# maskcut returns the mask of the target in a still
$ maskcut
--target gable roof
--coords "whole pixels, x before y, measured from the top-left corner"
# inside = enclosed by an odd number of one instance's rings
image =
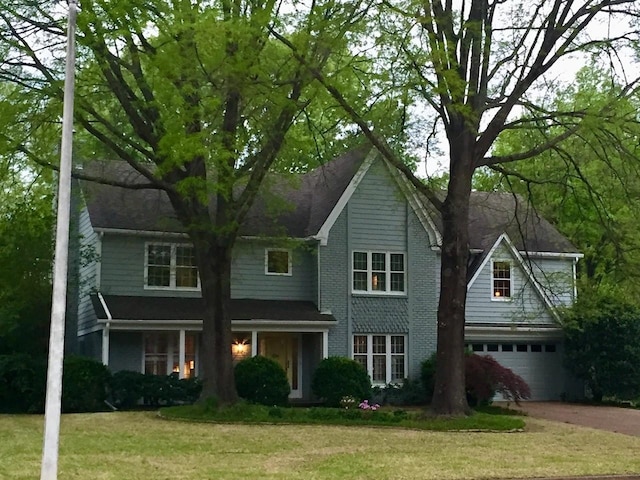
[[[382,157],[366,143],[309,172],[295,177],[268,175],[260,193],[240,230],[242,236],[287,236],[293,238],[322,238],[328,231],[364,174],[375,159]],[[541,252],[579,257],[577,249],[554,227],[518,196],[510,193],[472,192],[470,199],[469,230],[471,251],[483,252],[474,256],[469,270],[471,276],[500,236],[506,233],[517,250],[523,252]],[[94,228],[105,230],[126,230],[163,233],[185,233],[185,229],[177,219],[166,194],[158,190],[133,190],[88,182],[81,182],[91,222]],[[423,195],[411,194],[405,182],[401,187],[414,209],[420,208],[420,216],[426,230],[435,229],[436,236],[442,229],[442,221],[437,211]],[[128,181],[141,181],[142,177],[124,162],[95,162],[89,166],[91,173]],[[280,210],[270,210],[273,197],[280,199]],[[394,175],[399,184],[401,179]]]

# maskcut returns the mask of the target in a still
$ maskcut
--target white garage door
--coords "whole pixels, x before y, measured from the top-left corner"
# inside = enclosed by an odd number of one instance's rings
[[[531,400],[560,400],[562,395],[566,388],[566,374],[562,364],[561,344],[557,343],[533,343],[529,342],[513,343],[497,342],[495,343],[470,343],[468,347],[478,354],[492,355],[501,365],[509,368],[524,379],[530,387],[532,395]]]

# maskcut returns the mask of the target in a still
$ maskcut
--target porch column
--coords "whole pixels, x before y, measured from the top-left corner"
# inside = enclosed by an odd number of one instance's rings
[[[328,358],[328,330],[324,330],[322,333],[322,358]]]
[[[103,327],[102,334],[102,361],[103,365],[108,366],[109,364],[109,323]]]
[[[258,351],[258,332],[254,329],[251,333],[251,356],[253,357],[257,355]]]
[[[185,371],[184,373],[185,365],[185,330],[181,329],[179,332],[179,378],[181,379],[185,378]]]

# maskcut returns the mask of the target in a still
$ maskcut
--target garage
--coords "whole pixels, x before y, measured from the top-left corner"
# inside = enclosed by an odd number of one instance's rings
[[[502,365],[510,369],[524,379],[530,387],[532,395],[531,400],[559,400],[567,394],[567,375],[562,365],[562,345],[558,342],[506,342],[502,341],[493,343],[474,343],[468,344],[468,348],[477,354],[491,355]]]

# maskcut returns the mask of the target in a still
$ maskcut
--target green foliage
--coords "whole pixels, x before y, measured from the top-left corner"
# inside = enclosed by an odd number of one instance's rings
[[[585,381],[595,401],[601,401],[605,395],[630,400],[640,397],[640,320],[640,308],[625,301],[614,295],[593,295],[589,297],[584,297],[572,308],[563,313],[563,324],[566,338],[565,345],[565,365],[577,377]]]
[[[383,405],[405,406],[418,405],[426,405],[431,397],[431,394],[428,398],[421,380],[404,379],[402,383],[397,384],[393,383],[387,385],[383,387],[374,386],[372,390],[372,403],[377,403]]]
[[[278,405],[286,405],[288,401],[288,396],[290,392],[290,388],[286,374],[280,365],[275,361],[266,357],[258,355],[241,361],[235,366],[235,378],[237,391],[239,396],[251,402],[269,406]]]
[[[46,361],[42,358],[37,358],[27,354],[14,354],[10,355],[0,355],[0,413],[39,413],[44,411],[46,376]]]
[[[20,174],[20,166],[11,164],[0,156],[0,266],[0,350],[0,354],[23,353],[38,356],[45,356],[47,352],[51,291],[52,231],[53,217],[51,190],[46,177],[25,169]]]
[[[110,383],[111,400],[116,407],[126,410],[140,406],[153,407],[192,403],[196,401],[202,388],[199,380],[195,378],[182,379],[175,373],[168,375],[155,375],[129,371],[120,371],[113,374]]]
[[[425,391],[425,397],[427,402],[430,403],[431,399],[432,399],[435,385],[436,361],[436,352],[433,352],[431,356],[426,359],[421,363],[420,378],[423,387]]]
[[[64,359],[62,400],[62,408],[65,413],[76,412],[85,412],[100,411],[106,409],[105,401],[108,395],[108,388],[111,375],[107,367],[100,362],[87,357],[75,356],[69,356]]]
[[[357,361],[343,357],[329,357],[321,361],[314,373],[311,386],[313,394],[321,399],[327,406],[338,407],[343,397],[351,396],[357,399],[359,402],[370,397],[371,393],[371,381],[365,369]]]

